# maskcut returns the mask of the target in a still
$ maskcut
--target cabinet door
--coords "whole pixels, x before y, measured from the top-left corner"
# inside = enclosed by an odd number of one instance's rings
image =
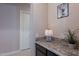
[[[47,51],[47,56],[58,56],[58,55],[48,50]]]
[[[36,56],[46,56],[46,49],[43,47],[37,44],[36,45]]]
[[[45,56],[45,54],[40,51],[41,50],[36,49],[36,56]]]
[[[36,43],[36,48],[43,53],[46,54],[46,51],[47,49],[37,44]]]

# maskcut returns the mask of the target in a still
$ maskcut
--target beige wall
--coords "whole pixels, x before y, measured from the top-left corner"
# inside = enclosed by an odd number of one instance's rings
[[[73,29],[79,28],[79,4],[75,3],[77,4],[72,3],[74,4],[69,4],[69,15],[70,16],[59,19],[57,19],[57,5],[60,5],[58,4],[48,4],[48,25],[49,29],[52,29],[54,33],[54,36],[60,38],[64,38],[64,36],[68,29],[75,30]]]
[[[44,3],[46,4],[40,3],[36,4],[33,4],[33,19],[34,27],[35,31],[34,29],[35,33],[34,31],[36,37],[38,36],[42,37],[40,36],[44,36],[44,30],[47,29],[47,25],[48,15],[48,4]]]

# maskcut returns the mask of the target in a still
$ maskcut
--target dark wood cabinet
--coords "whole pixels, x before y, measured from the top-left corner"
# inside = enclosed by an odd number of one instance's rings
[[[57,54],[52,52],[48,50],[47,51],[47,56],[59,56]]]
[[[38,44],[36,44],[36,56],[58,56],[58,55],[50,51],[42,46],[41,46]]]
[[[47,52],[46,48],[43,47],[37,44],[36,45],[36,56],[46,56],[46,50]]]
[[[38,50],[37,49],[36,56],[47,56],[45,54]]]

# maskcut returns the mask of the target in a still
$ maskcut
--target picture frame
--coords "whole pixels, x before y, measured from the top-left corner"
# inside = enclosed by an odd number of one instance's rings
[[[57,6],[57,16],[58,20],[60,18],[68,17],[69,15],[69,3],[63,3]]]

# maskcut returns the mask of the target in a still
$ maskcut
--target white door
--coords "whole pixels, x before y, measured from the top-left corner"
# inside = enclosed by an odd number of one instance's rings
[[[20,11],[20,49],[26,49],[30,48],[30,28],[29,30],[30,26],[30,14],[23,11]]]

